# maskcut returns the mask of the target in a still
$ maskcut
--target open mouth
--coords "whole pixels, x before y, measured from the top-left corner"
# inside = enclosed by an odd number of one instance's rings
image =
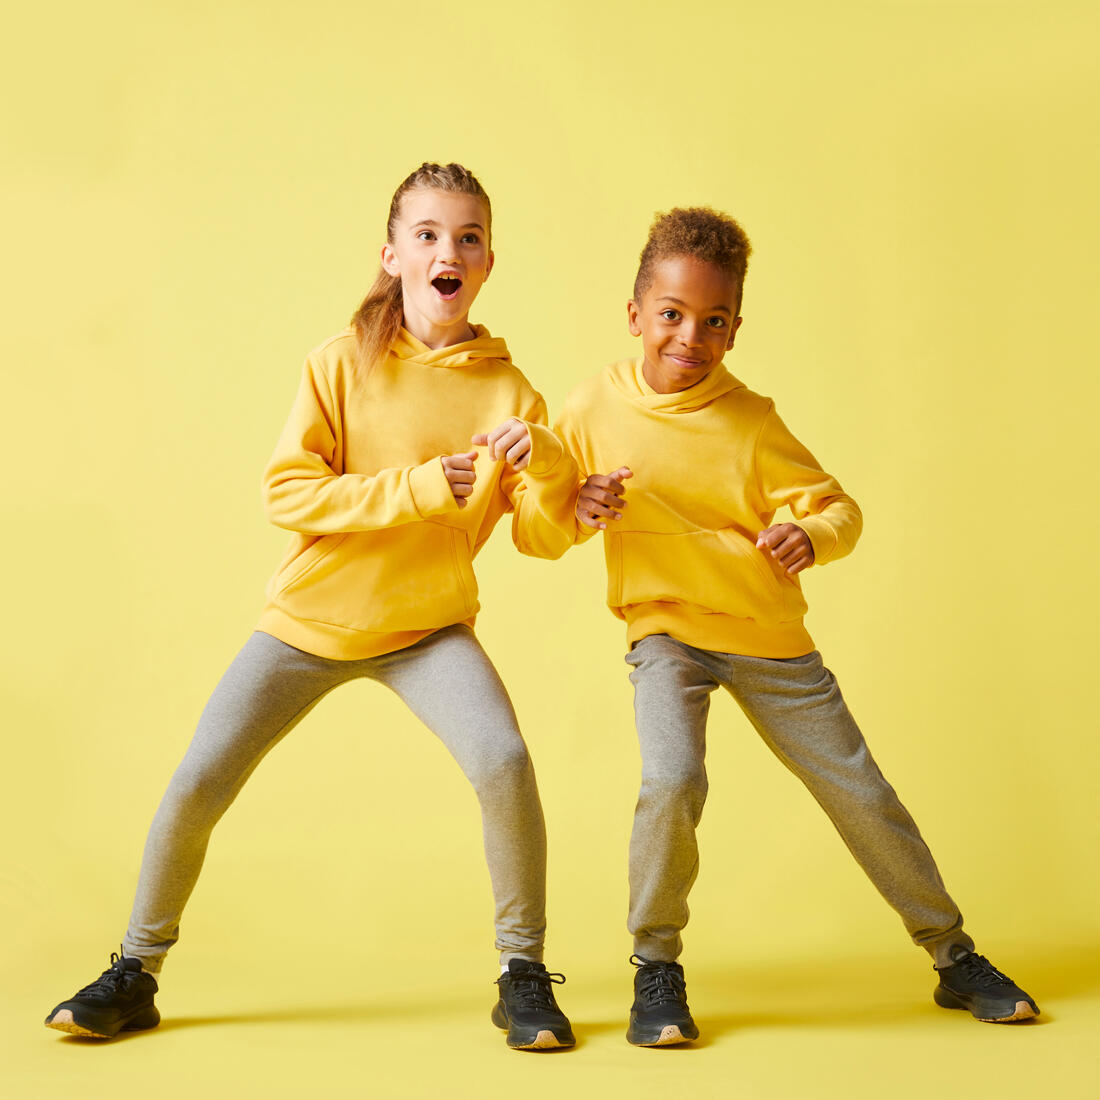
[[[448,301],[453,300],[457,295],[462,285],[462,280],[458,277],[454,275],[441,275],[432,280],[432,285],[443,300]]]

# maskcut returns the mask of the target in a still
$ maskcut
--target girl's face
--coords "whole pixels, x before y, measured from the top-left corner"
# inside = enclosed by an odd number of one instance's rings
[[[401,279],[405,328],[421,342],[432,348],[446,347],[470,339],[473,334],[466,317],[493,265],[494,256],[489,247],[488,213],[483,202],[475,195],[417,188],[406,193],[401,200],[400,215],[391,241],[383,246],[381,260],[384,271]]]
[[[731,277],[715,265],[688,255],[673,255],[657,261],[653,267],[651,284],[640,300],[627,303],[630,334],[642,337],[644,354],[643,375],[653,390],[659,393],[679,392],[700,382],[721,362],[725,353],[733,347],[736,332],[742,320],[738,313],[739,288]]]

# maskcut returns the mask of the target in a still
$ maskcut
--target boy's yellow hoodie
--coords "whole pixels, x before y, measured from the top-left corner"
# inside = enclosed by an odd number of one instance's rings
[[[513,538],[521,552],[556,558],[570,542],[577,467],[546,423],[546,404],[511,361],[506,344],[475,325],[476,339],[434,351],[402,329],[387,358],[362,378],[356,367],[357,341],[350,328],[308,354],[295,404],[263,478],[263,497],[270,521],[295,533],[284,559],[272,580],[258,628],[297,648],[331,659],[361,659],[409,646],[434,631],[457,622],[472,625],[479,606],[472,560],[504,512],[514,511]],[[527,422],[532,438],[531,461],[522,474],[471,445],[471,436],[491,430],[511,416]],[[457,506],[439,456],[478,449],[475,487],[464,508]]]
[[[644,380],[641,358],[619,362],[581,385],[567,399],[557,428],[581,466],[581,475],[608,474],[625,465],[635,475],[625,482],[627,505],[620,520],[608,522],[605,539],[609,608],[628,623],[628,643],[662,632],[696,647],[744,655],[776,658],[802,656],[815,648],[802,620],[807,607],[799,584],[754,545],[757,534],[773,523],[776,510],[786,504],[813,544],[816,564],[823,564],[850,553],[862,529],[859,507],[784,426],[771,400],[749,390],[721,364],[695,386],[673,394],[657,394]],[[579,541],[595,531],[574,521],[574,537]]]

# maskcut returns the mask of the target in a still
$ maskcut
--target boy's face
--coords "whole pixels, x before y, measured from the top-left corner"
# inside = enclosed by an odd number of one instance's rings
[[[630,334],[642,337],[644,354],[643,374],[647,383],[658,393],[673,393],[689,388],[702,380],[721,362],[725,352],[733,347],[735,335],[742,319],[738,314],[738,288],[733,279],[715,265],[688,255],[661,258],[653,267],[651,284],[640,300],[627,302]]]

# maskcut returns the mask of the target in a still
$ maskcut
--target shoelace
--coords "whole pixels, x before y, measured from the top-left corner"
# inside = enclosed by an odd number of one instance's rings
[[[641,956],[632,955],[629,961],[638,968],[640,979],[637,991],[649,1007],[655,1007],[662,1004],[682,1004],[686,997],[686,982],[676,963],[644,960]]]
[[[117,953],[111,953],[111,966],[94,981],[79,991],[80,994],[89,993],[116,993],[127,981],[132,974],[123,968],[121,955]]]
[[[544,971],[522,971],[502,974],[495,984],[501,985],[506,982],[520,1008],[526,1009],[552,1011],[556,1007],[551,988],[551,984],[564,984],[566,980],[563,974]]]
[[[955,965],[959,966],[964,976],[978,986],[989,988],[999,985],[1013,984],[1010,978],[996,969],[985,957],[973,953],[969,953],[958,960]]]

